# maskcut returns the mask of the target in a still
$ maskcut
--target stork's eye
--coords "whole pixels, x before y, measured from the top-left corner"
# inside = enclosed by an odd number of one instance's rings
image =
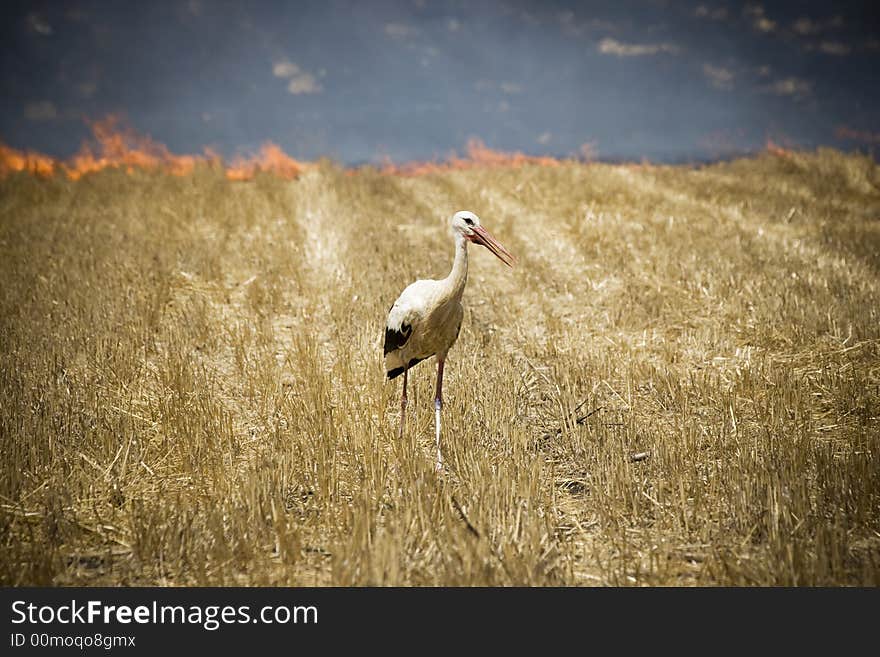
[[[473,219],[465,217],[467,218],[464,218],[465,223],[470,226],[474,225]]]

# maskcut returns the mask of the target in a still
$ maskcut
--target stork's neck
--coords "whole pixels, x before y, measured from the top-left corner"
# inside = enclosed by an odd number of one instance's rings
[[[461,296],[467,280],[468,266],[467,241],[461,234],[456,232],[455,237],[455,255],[453,265],[450,274],[445,278],[450,295]]]

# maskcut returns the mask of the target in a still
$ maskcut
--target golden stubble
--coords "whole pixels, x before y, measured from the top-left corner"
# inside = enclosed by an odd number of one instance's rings
[[[354,175],[325,163],[290,181],[259,173],[251,182],[232,182],[211,166],[196,166],[191,176],[106,170],[74,181],[15,175],[0,181],[0,438],[2,445],[0,581],[5,584],[322,585],[876,585],[880,579],[880,176],[869,159],[825,151],[764,156],[701,168],[567,163],[432,173],[408,177],[363,169]],[[381,345],[384,317],[397,295],[412,279],[444,277],[453,255],[445,218],[464,208],[474,210],[520,261],[512,271],[473,247],[463,330],[446,368],[443,446],[447,468],[439,477],[432,468],[434,361],[412,370],[407,435],[398,441],[399,385],[383,379]]]

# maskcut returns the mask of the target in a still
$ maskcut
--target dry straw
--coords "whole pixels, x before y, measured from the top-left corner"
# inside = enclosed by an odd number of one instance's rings
[[[157,171],[104,170],[75,181],[17,174],[0,181],[0,443],[0,581],[4,584],[674,585],[709,584],[877,585],[880,573],[880,173],[870,159],[826,152],[782,153],[701,168],[561,164],[440,171],[410,178],[366,169],[353,176],[324,163],[292,182],[259,172],[251,183],[235,183],[207,164],[180,178]],[[513,271],[498,267],[488,253],[474,252],[462,336],[450,357],[444,439],[447,472],[437,477],[432,464],[431,367],[413,369],[409,429],[403,441],[396,439],[398,388],[383,381],[381,327],[395,294],[414,278],[445,276],[452,253],[445,218],[461,207],[476,210],[521,262]]]

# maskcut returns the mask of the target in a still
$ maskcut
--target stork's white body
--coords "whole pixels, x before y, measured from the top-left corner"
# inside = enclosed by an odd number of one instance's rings
[[[458,237],[456,241],[456,252],[454,264],[450,275],[441,280],[418,280],[407,287],[396,301],[390,310],[385,329],[399,332],[406,326],[411,327],[411,333],[405,343],[385,355],[386,372],[391,372],[399,368],[409,368],[412,361],[420,361],[435,355],[443,359],[458,337],[463,316],[462,298],[467,278],[467,250],[465,238]]]
[[[442,280],[418,280],[407,287],[391,307],[386,323],[384,351],[386,372],[389,380],[403,374],[400,427],[400,436],[403,436],[407,398],[407,370],[430,356],[437,356],[438,369],[435,402],[435,417],[437,469],[442,469],[442,456],[440,448],[440,421],[441,417],[443,368],[446,355],[458,337],[463,316],[461,301],[467,279],[468,262],[467,245],[469,241],[485,246],[510,267],[514,261],[513,256],[482,227],[478,217],[470,211],[459,211],[451,218],[450,223],[455,241],[455,256],[450,274]]]

